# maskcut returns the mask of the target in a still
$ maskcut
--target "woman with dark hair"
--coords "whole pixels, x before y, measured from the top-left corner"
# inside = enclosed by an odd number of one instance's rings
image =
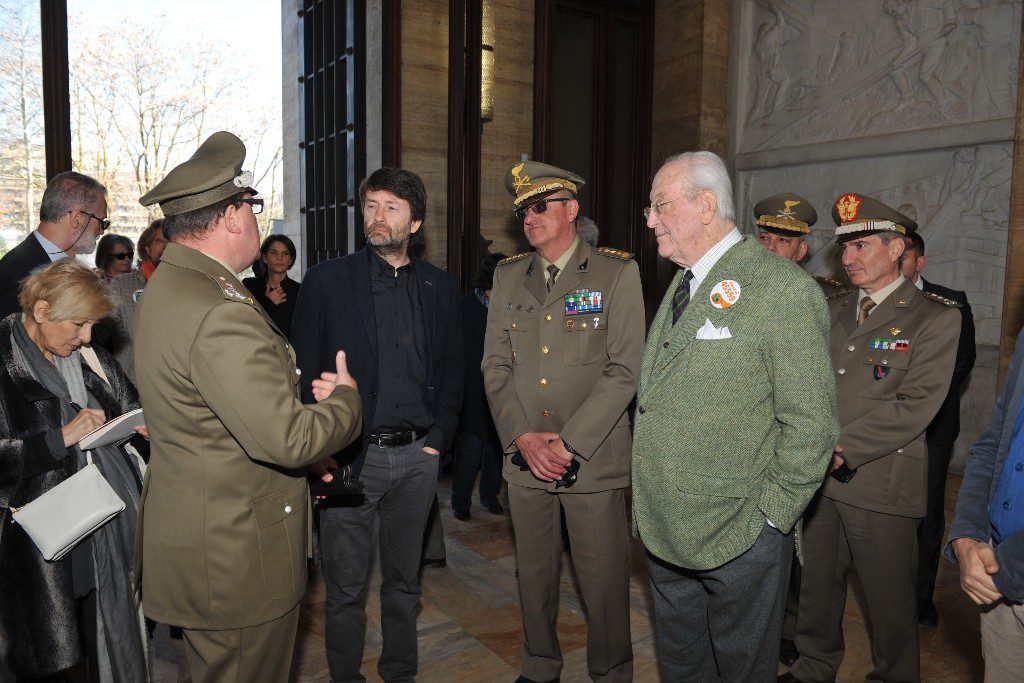
[[[115,234],[104,234],[100,239],[97,245],[95,263],[101,277],[107,282],[120,275],[127,273],[131,270],[134,253],[134,246],[131,240],[127,237]]]
[[[489,301],[496,265],[505,257],[502,253],[488,254],[482,258],[474,289],[459,300],[459,308],[462,319],[463,347],[465,362],[464,391],[453,477],[451,502],[454,516],[461,521],[469,520],[472,491],[477,472],[480,471],[479,495],[481,504],[492,514],[502,514],[504,510],[498,500],[501,484],[501,471],[503,452],[489,411],[481,369]]]
[[[300,289],[300,283],[287,277],[288,270],[295,264],[297,254],[295,246],[289,237],[282,235],[269,235],[261,245],[259,261],[264,268],[261,275],[244,279],[242,283],[248,289],[267,312],[278,327],[286,336],[290,337],[292,318]]]

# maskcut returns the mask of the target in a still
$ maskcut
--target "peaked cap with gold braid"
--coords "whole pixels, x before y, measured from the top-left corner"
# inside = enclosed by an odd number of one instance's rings
[[[810,226],[814,225],[817,219],[817,213],[809,201],[795,193],[782,193],[761,200],[754,206],[753,211],[756,224],[762,230],[785,236],[806,236],[810,231]]]
[[[513,198],[513,205],[517,208],[530,198],[559,190],[567,190],[577,194],[585,185],[584,179],[574,173],[546,164],[534,161],[524,161],[516,164],[505,175],[505,188]]]

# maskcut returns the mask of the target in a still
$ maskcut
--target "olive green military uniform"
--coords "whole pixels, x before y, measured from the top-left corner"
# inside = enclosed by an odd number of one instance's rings
[[[548,292],[542,258],[535,252],[508,258],[497,267],[490,301],[482,371],[494,422],[506,454],[516,453],[515,439],[526,432],[557,432],[576,453],[580,466],[576,483],[567,489],[539,480],[506,457],[502,474],[508,483],[510,508],[515,533],[518,574],[526,639],[522,651],[522,675],[537,682],[557,679],[563,664],[556,633],[562,543],[560,517],[563,508],[576,571],[588,615],[588,667],[593,680],[619,681],[632,680],[632,654],[629,614],[628,532],[624,491],[630,482],[631,431],[627,409],[634,395],[646,333],[639,270],[629,254],[579,241]],[[532,186],[552,189],[553,177],[569,178],[571,174],[528,161],[526,167],[517,166],[519,180],[532,176]]]
[[[151,456],[141,500],[136,546],[136,582],[141,585],[144,614],[156,621],[185,629],[186,661],[179,663],[193,681],[286,681],[298,619],[298,602],[305,592],[311,511],[304,467],[341,449],[359,435],[362,408],[356,391],[342,386],[317,405],[303,405],[299,400],[298,373],[288,341],[231,271],[219,261],[184,245],[171,243],[148,284],[136,317],[135,350],[138,386],[151,437]],[[190,211],[239,193],[252,181],[239,173],[245,147],[232,134],[217,133],[141,201],[160,201],[165,212]]]
[[[800,657],[791,670],[796,679],[809,682],[834,680],[843,656],[842,620],[846,598],[846,577],[852,568],[857,571],[866,595],[875,665],[867,680],[917,681],[920,674],[915,588],[917,556],[916,527],[926,511],[927,487],[926,429],[943,402],[951,380],[961,319],[954,303],[922,291],[900,276],[894,290],[872,309],[862,324],[858,325],[861,291],[856,288],[828,299],[831,323],[830,350],[837,387],[841,456],[856,475],[846,484],[829,477],[805,518],[803,567],[796,640]],[[857,237],[858,225],[867,230],[912,231],[917,224],[875,200],[859,195],[843,195],[834,211],[840,239]]]

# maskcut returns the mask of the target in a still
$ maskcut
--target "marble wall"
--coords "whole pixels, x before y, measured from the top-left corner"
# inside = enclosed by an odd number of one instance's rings
[[[805,267],[813,274],[836,274],[839,265],[832,239],[831,203],[845,191],[869,194],[917,219],[927,246],[926,278],[967,293],[976,319],[979,360],[964,395],[964,429],[957,446],[958,464],[987,420],[995,395],[1008,224],[1020,33],[1021,0],[736,0],[733,5],[733,46],[730,69],[729,157],[735,168],[740,225],[749,230],[751,205],[762,197],[784,191],[798,192],[812,201],[820,216],[811,238],[812,257]]]

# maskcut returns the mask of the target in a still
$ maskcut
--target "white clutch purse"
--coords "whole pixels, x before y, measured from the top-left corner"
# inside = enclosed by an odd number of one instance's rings
[[[12,519],[20,525],[35,544],[47,561],[57,561],[82,540],[125,509],[125,504],[115,492],[92,461],[91,454],[87,452],[87,465],[75,474],[24,506],[12,509]]]

